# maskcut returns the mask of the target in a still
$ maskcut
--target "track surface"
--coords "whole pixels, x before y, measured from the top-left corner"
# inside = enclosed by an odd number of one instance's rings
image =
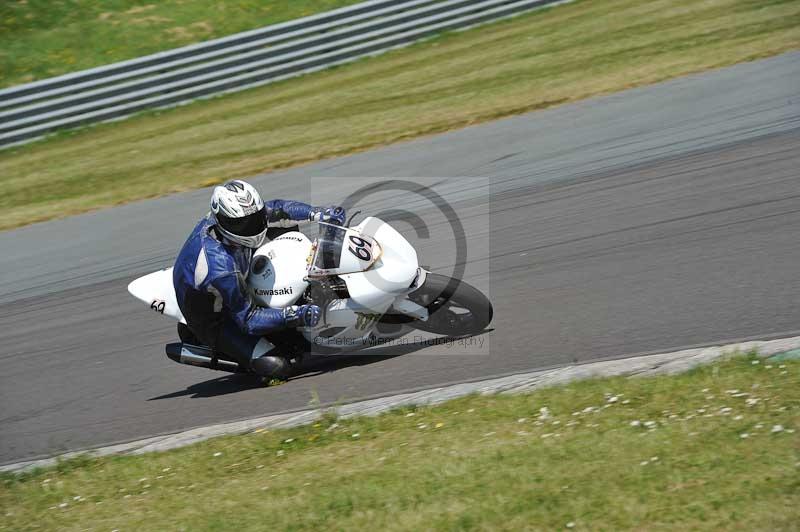
[[[0,365],[0,463],[307,406],[313,389],[324,403],[561,364],[735,339],[796,334],[800,326],[800,245],[800,54],[795,53],[674,81],[256,178],[265,196],[336,202],[366,182],[340,179],[309,180],[309,176],[434,176],[435,189],[457,210],[469,237],[467,279],[488,292],[495,304],[494,331],[482,336],[488,344],[477,354],[439,347],[383,351],[394,358],[357,358],[272,389],[257,388],[247,379],[174,364],[163,356],[163,344],[174,337],[174,325],[130,298],[124,288],[133,277],[170,264],[185,235],[206,207],[207,189],[0,233]],[[432,222],[430,239],[415,239],[423,262],[443,271],[453,266],[445,224]],[[438,213],[415,197],[398,193],[366,201],[370,213],[400,206],[432,221]]]

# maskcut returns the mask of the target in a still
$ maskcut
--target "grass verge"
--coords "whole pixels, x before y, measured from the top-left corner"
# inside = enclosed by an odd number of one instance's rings
[[[0,496],[2,530],[221,530],[305,529],[436,530],[441,529],[548,530],[568,528],[592,530],[648,529],[791,530],[800,522],[800,362],[758,363],[755,358],[739,357],[676,376],[633,379],[617,378],[584,381],[518,396],[471,396],[435,407],[398,410],[375,418],[327,419],[307,427],[220,438],[173,451],[134,457],[111,457],[68,461],[53,469],[3,478]]]
[[[0,5],[0,87],[14,85],[149,54],[309,15],[354,3],[359,0],[238,0],[234,2],[220,2],[212,0],[105,0],[4,0]]]
[[[207,185],[230,177],[241,177],[515,114],[774,54],[800,47],[800,2],[792,0],[653,0],[583,0],[468,31],[450,34],[411,47],[330,70],[228,96],[60,135],[46,141],[0,152],[1,229],[134,200]]]

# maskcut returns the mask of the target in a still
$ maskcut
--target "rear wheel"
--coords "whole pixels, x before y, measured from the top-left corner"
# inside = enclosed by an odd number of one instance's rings
[[[491,321],[493,316],[493,307],[488,298],[480,291],[467,283],[441,275],[429,273],[422,287],[408,295],[409,299],[427,309],[429,314],[428,321],[415,321],[410,324],[418,329],[429,332],[452,336],[457,336],[477,334],[485,329]]]

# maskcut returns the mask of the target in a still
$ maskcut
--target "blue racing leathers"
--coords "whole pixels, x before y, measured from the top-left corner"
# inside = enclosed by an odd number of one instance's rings
[[[178,304],[191,332],[210,347],[216,348],[222,329],[228,337],[237,330],[243,336],[237,344],[254,346],[262,336],[285,327],[286,321],[283,310],[263,308],[253,304],[245,283],[253,250],[227,242],[216,234],[211,217],[207,216],[198,223],[185,243],[176,260],[173,272],[173,280]],[[308,220],[315,210],[305,203],[291,201],[273,200],[265,204],[269,225],[279,225],[287,221]],[[229,353],[240,358],[246,354],[241,354]]]

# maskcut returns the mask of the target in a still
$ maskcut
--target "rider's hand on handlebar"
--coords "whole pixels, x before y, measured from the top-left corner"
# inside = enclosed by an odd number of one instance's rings
[[[319,221],[326,222],[342,226],[345,222],[345,211],[342,207],[336,206],[329,207],[316,207],[310,212],[309,219],[312,221]]]
[[[299,306],[289,306],[284,309],[284,319],[285,317],[287,327],[314,327],[319,323],[321,316],[321,310],[319,306],[315,305],[303,305]]]

